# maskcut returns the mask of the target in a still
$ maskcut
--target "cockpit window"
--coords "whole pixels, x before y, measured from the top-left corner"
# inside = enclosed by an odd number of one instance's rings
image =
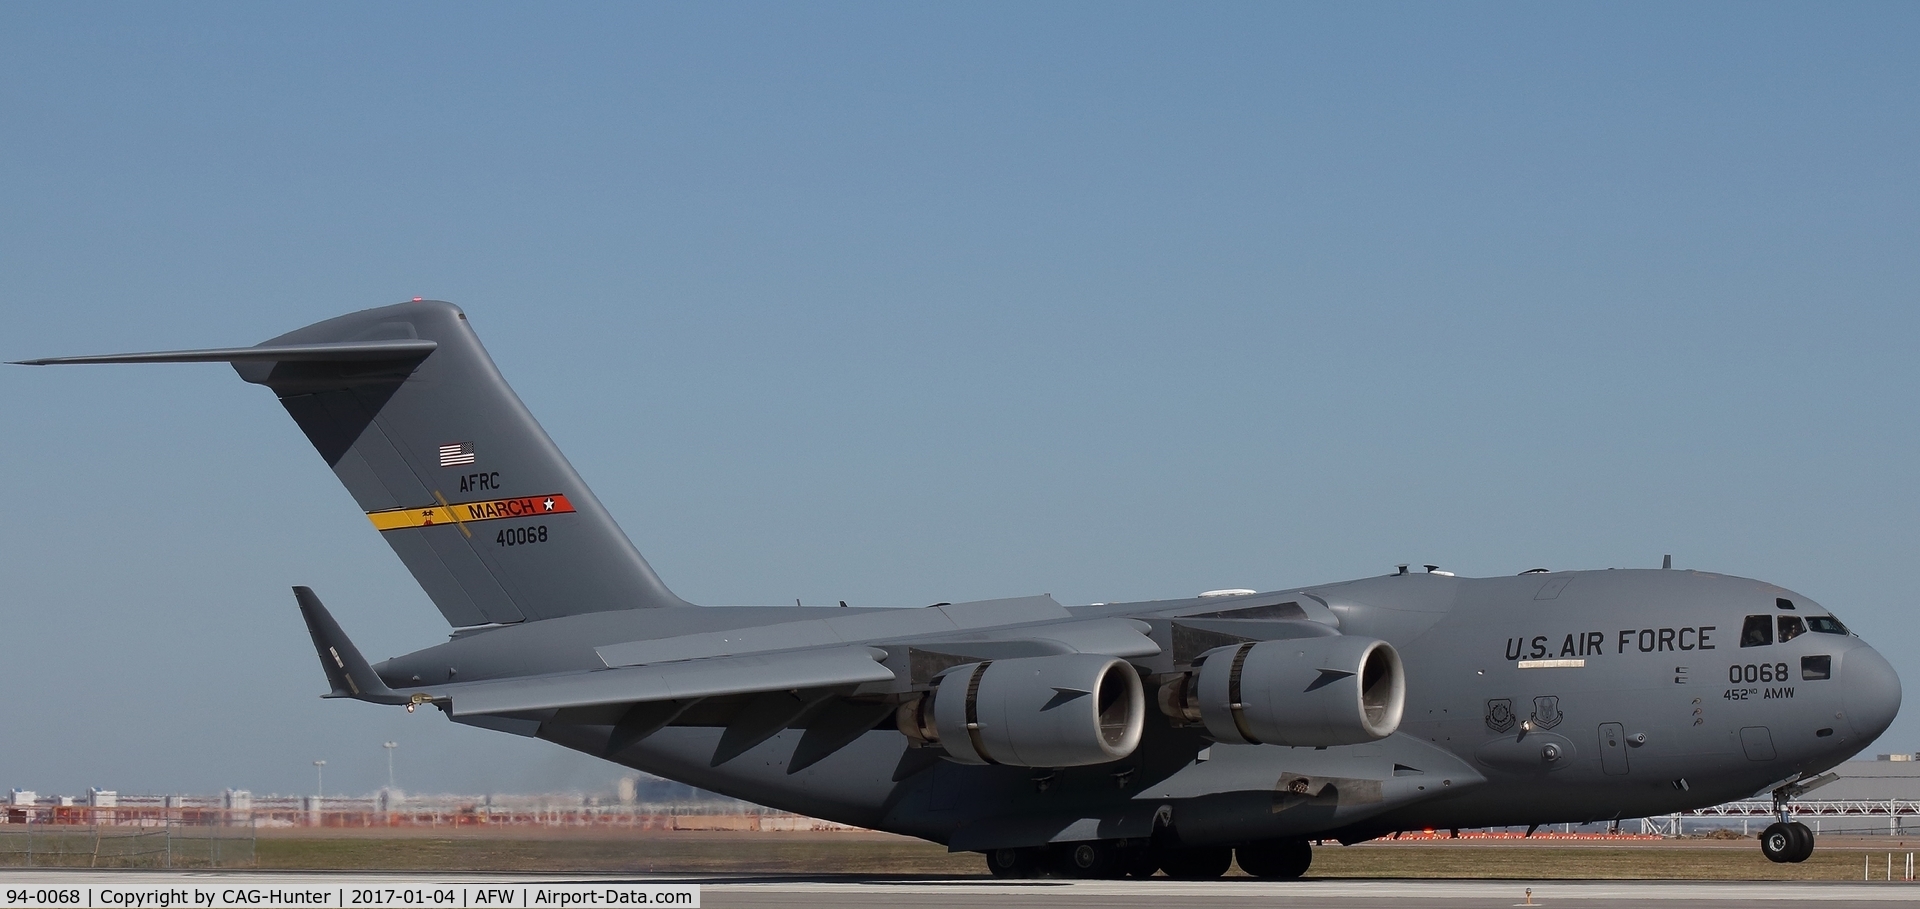
[[[1746,616],[1741,637],[1741,647],[1767,646],[1773,643],[1773,617],[1765,615]]]
[[[1796,606],[1792,600],[1784,598],[1776,598],[1776,608],[1782,610],[1795,610]]]
[[[1811,655],[1801,657],[1801,669],[1802,679],[1807,681],[1829,679],[1831,675],[1831,655]]]
[[[1778,616],[1778,639],[1779,643],[1785,643],[1799,636],[1805,632],[1805,628],[1800,616]]]
[[[1846,635],[1851,632],[1836,618],[1829,616],[1808,616],[1807,623],[1810,631],[1816,633]]]

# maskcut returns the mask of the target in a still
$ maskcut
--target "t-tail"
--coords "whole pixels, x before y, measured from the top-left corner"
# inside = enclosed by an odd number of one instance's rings
[[[414,301],[328,319],[251,347],[29,360],[26,365],[84,363],[229,362],[244,380],[272,391],[453,627],[514,623],[609,610],[689,605],[667,589],[505,381],[459,308],[441,301]]]

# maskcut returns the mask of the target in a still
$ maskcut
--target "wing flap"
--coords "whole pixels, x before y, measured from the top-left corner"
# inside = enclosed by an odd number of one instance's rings
[[[879,662],[885,651],[856,646],[702,659],[568,674],[451,684],[422,694],[430,700],[447,700],[451,715],[494,714],[663,700],[683,700],[722,695],[841,686],[894,679],[894,673]]]
[[[1032,629],[1021,629],[1022,637],[1058,643],[1071,652],[1103,654],[1122,657],[1137,657],[1158,654],[1162,649],[1146,632],[1151,631],[1151,624],[1139,620],[1120,618],[1086,620]]]

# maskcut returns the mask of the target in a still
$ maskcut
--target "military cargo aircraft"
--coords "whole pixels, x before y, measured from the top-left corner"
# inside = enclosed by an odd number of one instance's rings
[[[1308,869],[1313,841],[1352,843],[1410,830],[1584,822],[1660,815],[1770,792],[1780,813],[1760,843],[1770,860],[1805,861],[1815,843],[1790,804],[1890,726],[1902,697],[1890,663],[1811,598],[1759,581],[1689,570],[1529,571],[1512,577],[1460,578],[1434,568],[1270,592],[1225,589],[1178,600],[1065,606],[1044,595],[915,608],[695,607],[664,585],[502,378],[460,308],[419,300],[333,318],[250,347],[28,360],[25,364],[223,362],[272,391],[454,629],[448,641],[370,666],[308,587],[293,588],[334,698],[441,711],[455,722],[551,741],[610,761],[761,804],[982,853],[993,875],[1219,877],[1236,859],[1251,876],[1292,879]]]

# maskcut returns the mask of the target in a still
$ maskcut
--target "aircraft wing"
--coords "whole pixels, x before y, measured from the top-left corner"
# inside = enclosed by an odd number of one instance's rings
[[[332,689],[328,697],[348,697],[380,703],[443,704],[452,716],[471,716],[842,687],[889,682],[911,683],[912,677],[966,660],[1064,653],[1095,653],[1126,657],[1157,653],[1161,648],[1143,633],[1146,623],[1114,618],[1075,619],[1049,597],[1032,597],[788,623],[635,642],[598,648],[606,669],[390,688],[379,678],[309,588],[294,590]]]
[[[850,646],[691,660],[615,669],[450,684],[422,690],[434,700],[447,700],[451,715],[501,714],[569,707],[583,707],[801,689],[825,688],[894,679],[894,673],[878,661],[886,652],[872,648]]]

